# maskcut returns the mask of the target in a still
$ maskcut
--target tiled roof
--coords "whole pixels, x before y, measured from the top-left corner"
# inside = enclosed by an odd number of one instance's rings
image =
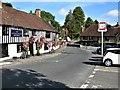
[[[17,26],[25,28],[34,29],[39,30],[54,31],[53,28],[52,28],[47,24],[45,23],[47,22],[45,22],[39,17],[35,15],[29,14],[25,12],[19,10],[13,9],[15,8],[8,7],[4,5],[3,4],[3,8],[0,9],[0,12],[2,12],[2,16],[1,15],[0,13],[0,17],[2,17],[2,21],[1,19],[0,22],[0,24],[5,25]]]
[[[85,31],[81,33],[81,36],[101,36],[101,34],[102,33],[98,32],[98,26],[99,25],[96,24],[92,25],[85,30]],[[120,27],[119,26],[117,27],[110,26],[112,27],[108,26],[107,27],[107,32],[104,32],[104,36],[116,36],[119,32],[120,34]]]

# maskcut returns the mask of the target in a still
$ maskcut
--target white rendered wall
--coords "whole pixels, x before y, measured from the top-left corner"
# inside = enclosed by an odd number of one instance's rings
[[[33,53],[34,55],[37,54],[37,49],[36,51],[37,46],[36,48],[36,43],[33,43]]]
[[[2,26],[0,26],[0,43],[2,43]]]
[[[8,44],[8,55],[11,57],[15,56],[17,53],[17,44]]]
[[[44,44],[43,44],[41,49],[40,50],[40,54],[43,54],[44,52]]]

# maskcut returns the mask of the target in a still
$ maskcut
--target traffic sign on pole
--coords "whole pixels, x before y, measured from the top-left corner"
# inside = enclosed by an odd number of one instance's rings
[[[100,22],[99,21],[98,32],[106,32],[107,30],[106,26],[106,22],[104,21]]]
[[[98,32],[101,32],[101,44],[102,42],[101,49],[101,54],[103,57],[103,32],[107,32],[106,22],[104,21],[100,22],[99,21],[98,28]]]

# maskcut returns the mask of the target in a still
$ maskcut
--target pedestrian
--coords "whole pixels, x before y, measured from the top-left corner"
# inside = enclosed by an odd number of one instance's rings
[[[23,42],[22,49],[22,54],[21,58],[23,59],[26,58],[26,48],[24,43]]]

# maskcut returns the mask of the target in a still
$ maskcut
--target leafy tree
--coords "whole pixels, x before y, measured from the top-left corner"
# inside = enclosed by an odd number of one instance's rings
[[[79,38],[81,30],[81,26],[84,24],[85,16],[83,11],[81,7],[77,7],[73,10],[73,14],[71,10],[69,12],[65,19],[65,21],[64,26],[68,29],[69,33],[69,37],[72,39],[76,39]]]
[[[94,24],[98,24],[99,23],[96,19],[94,22]]]
[[[4,5],[9,7],[13,7],[12,4],[7,2],[8,3],[1,3]]]
[[[59,23],[59,21],[58,23],[55,19],[55,15],[54,17],[50,12],[42,11],[41,12],[41,18],[46,22],[51,24],[57,31],[61,33],[62,29]],[[31,14],[35,15],[35,11],[33,14],[32,11],[30,11],[30,15]]]
[[[88,17],[85,23],[85,29],[86,29],[91,25],[93,24],[93,20],[89,17]]]
[[[59,32],[61,32],[62,29],[59,23],[59,21],[58,23],[55,19],[55,15],[54,17],[50,12],[42,11],[41,12],[41,17],[42,17],[44,21],[49,23],[49,21],[54,28],[55,26],[55,29]]]
[[[81,7],[80,6],[76,7],[73,11],[73,16],[74,16],[76,21],[80,23],[82,24],[80,25],[84,25],[85,16],[83,11]]]
[[[49,12],[41,11],[41,16],[44,20],[44,21],[48,22],[54,20],[55,20],[55,16],[54,16],[50,13]]]

